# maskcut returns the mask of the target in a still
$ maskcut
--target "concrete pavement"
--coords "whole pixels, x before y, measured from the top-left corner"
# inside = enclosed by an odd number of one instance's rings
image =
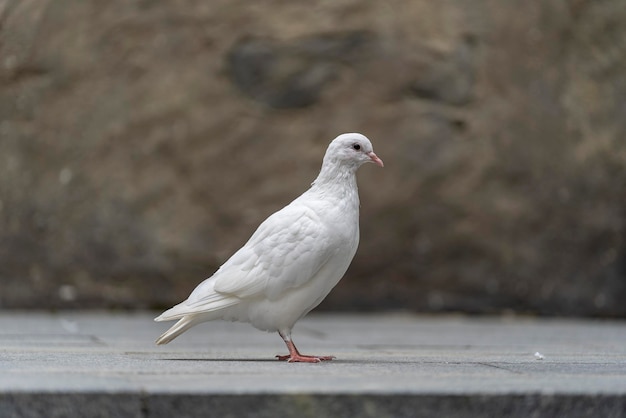
[[[245,416],[264,417],[432,417],[436,416],[467,417],[507,416],[516,417],[626,417],[626,321],[411,316],[402,314],[356,315],[312,314],[297,325],[292,336],[302,353],[335,355],[338,359],[318,364],[288,364],[272,358],[287,351],[278,335],[261,332],[246,324],[214,322],[198,326],[166,346],[155,347],[154,340],[172,323],[154,323],[154,313],[106,313],[82,312],[40,313],[0,312],[0,417],[127,417]]]

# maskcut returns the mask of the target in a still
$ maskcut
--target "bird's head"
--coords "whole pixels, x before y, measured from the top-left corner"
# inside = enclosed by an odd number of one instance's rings
[[[338,136],[331,142],[326,152],[324,159],[324,163],[331,163],[352,166],[357,168],[363,164],[370,162],[382,167],[384,166],[383,161],[374,153],[372,145],[368,138],[361,134],[357,133],[346,133]]]

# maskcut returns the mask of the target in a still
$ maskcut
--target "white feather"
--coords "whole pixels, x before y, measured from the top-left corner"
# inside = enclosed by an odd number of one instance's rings
[[[359,166],[370,161],[383,164],[374,154],[369,140],[360,134],[344,134],[336,138],[329,146],[319,175],[309,190],[281,210],[273,214],[262,223],[244,246],[222,265],[211,277],[200,283],[186,300],[165,312],[154,320],[160,321],[178,319],[178,323],[160,337],[157,343],[166,343],[198,323],[215,319],[222,319],[247,322],[262,330],[277,331],[288,336],[295,322],[319,304],[344,275],[356,251],[359,241],[359,203],[355,172]],[[358,149],[353,146],[358,143]]]

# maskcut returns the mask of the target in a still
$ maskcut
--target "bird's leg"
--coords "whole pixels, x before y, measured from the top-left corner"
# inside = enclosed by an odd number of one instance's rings
[[[277,355],[278,360],[290,362],[301,362],[318,363],[316,362],[331,360],[335,358],[334,356],[318,356],[304,355],[300,354],[298,350],[295,345],[291,339],[290,333],[284,333],[279,330],[279,334],[287,346],[289,353],[288,355]]]

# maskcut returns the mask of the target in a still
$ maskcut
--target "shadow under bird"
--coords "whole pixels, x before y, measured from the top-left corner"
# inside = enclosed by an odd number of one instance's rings
[[[275,356],[280,360],[291,362],[318,362],[335,358],[331,356],[302,355],[297,349],[291,338],[291,332],[295,323],[320,303],[340,280],[348,268],[356,252],[359,241],[359,200],[356,177],[356,170],[365,163],[372,162],[383,168],[383,161],[375,154],[368,138],[358,133],[348,133],[337,136],[330,144],[325,154],[320,173],[307,191],[263,222],[248,241],[210,277],[198,285],[186,300],[161,314],[155,321],[179,321],[157,339],[156,344],[167,344],[185,331],[202,322],[219,319],[249,323],[261,330],[279,333],[287,346],[290,354]]]

